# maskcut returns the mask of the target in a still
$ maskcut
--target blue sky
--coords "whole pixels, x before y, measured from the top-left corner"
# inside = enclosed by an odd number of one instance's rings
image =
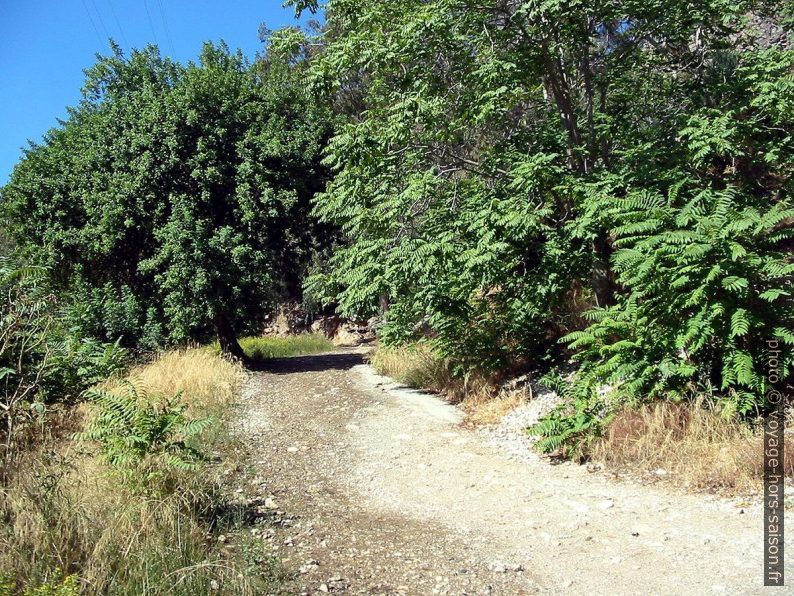
[[[258,25],[263,22],[271,29],[295,22],[293,10],[282,8],[282,0],[0,0],[0,168],[0,186],[6,182],[28,139],[38,141],[47,130],[58,124],[56,119],[66,117],[65,107],[78,102],[83,81],[83,69],[92,64],[96,53],[108,53],[107,37],[111,37],[126,50],[156,41],[164,54],[185,62],[196,57],[203,41],[224,39],[231,48],[240,48],[251,58],[261,47],[258,37]]]

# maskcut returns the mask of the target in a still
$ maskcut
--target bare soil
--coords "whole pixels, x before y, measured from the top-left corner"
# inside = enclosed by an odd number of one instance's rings
[[[575,464],[552,465],[540,456],[518,458],[462,424],[461,411],[436,397],[404,388],[374,373],[363,361],[361,350],[349,349],[329,354],[278,359],[251,375],[241,402],[238,433],[252,451],[251,464],[267,507],[287,521],[270,535],[287,567],[295,571],[290,593],[415,594],[731,594],[786,593],[785,589],[762,588],[762,511],[758,503],[750,505],[707,496],[674,494],[661,488],[616,481]],[[789,565],[786,573],[794,579],[794,569]]]

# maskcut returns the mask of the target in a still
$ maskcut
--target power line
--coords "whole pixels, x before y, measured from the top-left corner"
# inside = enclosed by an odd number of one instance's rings
[[[112,2],[112,0],[108,0],[108,4],[110,7],[111,12],[117,26],[121,35],[122,40],[124,44],[129,50],[129,45],[120,22],[118,18]]]
[[[144,5],[148,21],[154,38],[155,44],[159,45],[151,17],[149,10],[147,1],[143,0]]]
[[[162,2],[161,0],[156,0],[160,14],[166,36],[173,56],[176,54],[165,15]]]
[[[108,30],[105,25],[100,12],[96,4],[95,0],[91,0],[92,5],[97,14],[98,19],[102,29],[105,34],[105,41],[109,40],[111,37]]]
[[[92,16],[85,1],[86,0],[81,0],[88,18],[100,44],[100,46],[103,44],[101,36]]]

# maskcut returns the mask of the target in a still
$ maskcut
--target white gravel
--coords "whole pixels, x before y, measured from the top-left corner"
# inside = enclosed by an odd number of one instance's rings
[[[403,389],[372,375],[353,352],[347,351],[329,355],[289,359],[253,376],[241,418],[248,420],[245,440],[252,448],[253,473],[267,479],[266,493],[293,522],[277,531],[282,558],[297,571],[312,560],[297,577],[296,593],[338,590],[329,578],[344,577],[339,589],[362,594],[523,594],[527,593],[622,594],[783,594],[786,590],[762,588],[762,509],[704,496],[673,494],[655,487],[615,481],[575,464],[552,466],[532,451],[524,430],[557,403],[554,394],[537,389],[534,400],[509,415],[495,428],[472,431],[459,423],[460,411],[437,397]]]
[[[506,452],[513,459],[528,461],[536,461],[539,457],[532,446],[539,439],[526,431],[561,402],[556,392],[539,385],[534,385],[532,393],[533,399],[509,412],[498,424],[480,427],[477,431],[486,442]]]

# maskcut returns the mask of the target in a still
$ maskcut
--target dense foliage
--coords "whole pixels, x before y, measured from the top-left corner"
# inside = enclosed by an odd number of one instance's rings
[[[40,267],[22,266],[6,257],[0,257],[0,291],[4,299],[0,306],[0,425],[0,477],[13,458],[28,423],[42,416],[50,404],[76,398],[83,389],[113,374],[124,366],[126,353],[116,344],[103,344],[92,338],[81,337],[78,331],[67,327],[63,312],[49,286],[46,270]]]
[[[311,196],[324,185],[324,171],[317,160],[329,127],[328,111],[314,103],[301,84],[301,66],[286,59],[262,59],[252,64],[222,45],[206,44],[197,62],[183,66],[161,57],[154,46],[125,57],[118,48],[86,71],[85,96],[78,107],[70,110],[68,120],[28,150],[3,191],[3,206],[12,235],[37,263],[50,267],[60,288],[69,292],[74,306],[72,317],[86,332],[109,341],[121,336],[125,345],[148,347],[206,337],[214,329],[226,350],[239,353],[234,329],[255,326],[275,300],[299,294],[301,275],[330,234],[320,234],[307,216]]]
[[[648,400],[710,395],[727,412],[748,416],[765,408],[762,380],[765,340],[776,337],[786,347],[780,364],[784,378],[792,369],[794,207],[791,202],[794,161],[794,16],[790,3],[773,0],[638,1],[400,0],[366,3],[328,0],[322,29],[311,33],[292,27],[266,35],[267,53],[252,63],[222,46],[205,45],[198,62],[184,66],[162,58],[153,46],[126,57],[117,49],[88,70],[83,100],[62,125],[28,150],[2,193],[2,211],[12,241],[30,261],[53,272],[52,288],[70,304],[70,324],[83,336],[144,348],[218,336],[221,349],[242,356],[236,332],[257,329],[270,308],[283,299],[317,301],[352,317],[382,316],[381,337],[388,345],[428,340],[458,377],[473,372],[490,381],[572,355],[580,369],[565,385],[566,404],[537,428],[549,450],[594,434],[616,409]],[[295,0],[296,11],[319,9],[315,0]]]
[[[383,334],[391,342],[428,337],[463,369],[503,370],[544,354],[566,333],[570,348],[584,364],[572,383],[574,398],[541,433],[563,425],[570,440],[598,429],[598,422],[622,403],[707,392],[723,399],[732,411],[748,413],[764,407],[760,383],[766,338],[777,337],[792,347],[791,259],[794,78],[790,5],[776,2],[680,1],[607,2],[420,0],[371,3],[332,0],[326,4],[325,51],[315,60],[313,82],[349,115],[331,142],[328,161],[337,175],[318,202],[317,215],[344,228],[348,243],[336,253],[326,273],[309,279],[309,288],[351,314],[370,314],[388,306]],[[790,372],[792,360],[789,348],[782,369]]]

